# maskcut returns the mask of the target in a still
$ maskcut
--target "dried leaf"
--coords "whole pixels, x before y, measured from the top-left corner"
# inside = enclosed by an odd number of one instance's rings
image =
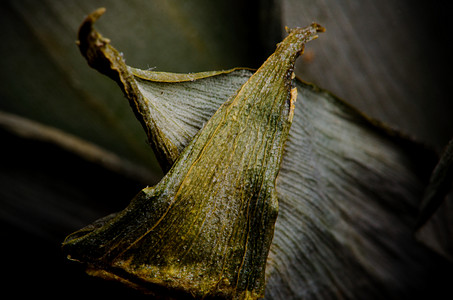
[[[178,292],[198,298],[215,297],[230,299],[255,299],[264,297],[266,262],[273,235],[278,206],[275,184],[285,144],[291,124],[297,92],[292,87],[293,66],[307,41],[311,40],[323,28],[315,24],[309,27],[293,29],[285,40],[279,44],[276,51],[214,114],[200,131],[180,154],[168,138],[154,147],[172,149],[163,153],[167,156],[179,156],[171,169],[158,185],[141,191],[126,209],[68,237],[63,246],[71,258],[87,263],[91,274],[125,281],[154,293],[173,295]],[[118,54],[105,40],[90,29],[92,23],[104,10],[97,10],[81,28],[81,35],[89,38],[88,43],[81,41],[80,48],[91,64],[119,82],[129,79],[123,89],[128,97],[132,98],[150,136],[155,138],[157,133],[160,142],[164,136],[154,122],[151,127],[148,122],[156,120],[144,114],[145,109],[149,109],[147,98],[141,97],[123,64],[108,65]]]
[[[111,81],[88,68],[74,43],[81,20],[104,2],[97,0],[35,1],[22,1],[6,0],[0,2],[0,34],[4,42],[0,45],[2,57],[0,61],[1,93],[0,109],[57,128],[109,150],[122,157],[154,171],[155,175],[161,177],[162,172],[146,141],[146,136],[141,127],[129,110],[124,98]],[[267,14],[279,16],[278,11],[266,3],[259,3],[260,10],[256,9],[257,3],[239,0],[192,0],[189,5],[186,0],[156,1],[128,0],[130,1],[109,3],[109,12],[101,26],[103,32],[115,37],[115,43],[126,53],[136,53],[128,58],[128,63],[143,68],[157,67],[163,70],[178,70],[184,72],[207,69],[231,68],[238,65],[251,64],[256,68],[274,49],[274,45],[281,37],[279,18],[273,22],[262,18],[261,10]],[[262,33],[267,42],[272,41],[271,48],[263,48],[258,34],[251,34],[261,29],[258,21],[265,23],[270,30]]]
[[[413,230],[423,189],[435,158],[431,152],[394,131],[365,116],[328,92],[298,80],[294,80],[298,91],[294,120],[289,135],[276,184],[277,196],[280,208],[266,269],[266,296],[270,299],[304,298],[308,299],[341,297],[355,299],[421,296],[440,277],[432,275],[439,270],[439,262],[433,254],[413,240]],[[212,121],[211,116],[252,75],[252,71],[245,69],[183,75],[143,71],[126,66],[116,50],[91,27],[95,19],[88,19],[84,26],[91,29],[79,37],[82,46],[86,37],[94,39],[85,41],[98,56],[90,56],[81,48],[89,63],[110,76],[122,87],[137,116],[148,133],[151,144],[160,157],[163,168],[169,168],[175,160],[180,169],[188,151],[194,147],[193,136],[197,141]],[[219,185],[211,182],[207,187]],[[98,64],[102,60],[109,63]]]

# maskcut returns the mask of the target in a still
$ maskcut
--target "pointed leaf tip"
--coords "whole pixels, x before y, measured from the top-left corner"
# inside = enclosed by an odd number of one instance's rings
[[[105,7],[100,7],[94,11],[89,15],[87,17],[85,21],[88,22],[94,23],[96,21],[105,13],[106,9]]]
[[[164,133],[159,118],[168,119],[164,109],[159,110],[152,102],[152,90],[145,87],[144,80],[134,75],[134,71],[126,66],[115,49],[90,26],[102,11],[96,11],[82,26],[87,47],[83,53],[92,67],[114,79],[122,88],[148,130],[150,138],[166,162],[177,158],[164,178],[155,187],[143,189],[122,212],[78,232],[66,239],[63,248],[72,258],[86,263],[94,274],[127,281],[143,286],[152,293],[157,289],[176,290],[202,298],[214,296],[231,299],[257,299],[264,296],[266,263],[273,236],[278,209],[277,193],[275,184],[292,121],[296,91],[292,84],[294,63],[306,42],[312,39],[317,30],[316,26],[294,29],[285,40],[280,43],[275,51],[252,76],[227,98],[185,148],[173,147],[174,143]],[[179,134],[182,130],[178,127],[170,136]]]
[[[106,9],[106,8],[102,7],[97,9],[88,15],[84,20],[79,28],[77,45],[83,45],[83,41],[87,40],[88,33],[92,31],[93,24],[105,13]]]
[[[287,26],[285,26],[285,31],[289,34],[293,33],[298,34],[298,33],[301,34],[309,36],[317,37],[316,33],[321,32],[321,33],[326,31],[325,27],[317,23],[313,22],[312,24],[306,27],[300,27],[290,28]]]

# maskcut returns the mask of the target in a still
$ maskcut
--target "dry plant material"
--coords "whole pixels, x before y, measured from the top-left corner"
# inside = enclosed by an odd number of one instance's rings
[[[117,278],[145,288],[150,291],[168,289],[170,294],[178,292],[199,298],[214,297],[241,299],[256,299],[264,296],[266,262],[273,235],[278,206],[275,185],[285,142],[291,125],[297,92],[292,85],[294,63],[307,41],[312,40],[323,27],[314,24],[309,27],[293,29],[277,49],[232,97],[222,105],[181,153],[166,176],[156,186],[143,189],[125,210],[98,225],[84,229],[69,236],[64,243],[64,248],[72,258],[89,263],[90,273],[106,277]],[[106,48],[107,43],[93,33],[87,49],[94,49],[95,61],[98,57],[96,51]],[[158,144],[154,147],[168,149],[164,157],[172,157],[178,149],[172,144],[162,146]],[[139,113],[143,107],[137,107]]]
[[[139,70],[126,65],[118,51],[92,27],[104,10],[100,9],[87,17],[79,30],[79,48],[91,66],[116,81],[126,96],[148,136],[150,144],[166,174],[156,186],[143,189],[124,211],[107,217],[69,236],[62,245],[69,257],[86,264],[90,274],[120,281],[163,298],[206,298],[255,299],[265,297],[271,299],[349,299],[409,297],[425,289],[431,276],[429,270],[438,267],[432,253],[415,241],[413,232],[424,187],[434,164],[433,154],[411,140],[367,117],[330,93],[295,78],[293,74],[294,63],[306,43],[324,29],[318,25],[288,30],[289,35],[258,70],[242,69],[183,74]]]

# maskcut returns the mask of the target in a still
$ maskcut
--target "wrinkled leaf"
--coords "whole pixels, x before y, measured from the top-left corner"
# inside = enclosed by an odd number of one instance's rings
[[[366,117],[331,94],[312,85],[296,80],[298,92],[294,119],[286,146],[276,187],[280,209],[266,270],[267,286],[266,295],[269,299],[302,298],[367,298],[409,297],[423,295],[438,279],[439,262],[434,254],[418,244],[413,237],[419,202],[434,159],[432,154],[416,143]],[[181,153],[193,134],[209,121],[209,112],[217,111],[224,101],[218,91],[229,84],[241,86],[250,70],[235,70],[200,74],[182,75],[144,71],[126,67],[120,55],[95,31],[92,50],[101,56],[97,62],[88,60],[90,64],[105,60],[112,64],[96,69],[108,74],[122,86],[138,117],[149,134],[149,138],[164,158],[162,166],[169,166]]]
[[[339,293],[346,298],[364,299],[372,296],[378,298],[405,297],[424,290],[428,285],[426,272],[435,266],[433,255],[416,243],[413,237],[413,228],[417,215],[417,207],[430,167],[434,160],[432,155],[401,137],[378,126],[331,94],[301,81],[298,85],[299,95],[292,128],[286,148],[287,152],[280,171],[278,184],[280,212],[274,237],[275,250],[269,258],[274,267],[275,276],[269,275],[269,290],[270,298],[283,298],[292,295],[314,299],[320,294],[324,298],[336,298]]]
[[[68,237],[62,246],[71,258],[87,263],[91,274],[125,281],[159,295],[181,293],[199,298],[214,297],[229,299],[255,299],[264,297],[266,262],[273,235],[278,206],[275,184],[285,143],[291,126],[297,92],[291,85],[294,63],[307,41],[311,40],[323,28],[315,24],[305,29],[299,28],[293,29],[285,40],[279,44],[275,53],[221,106],[180,154],[167,137],[161,144],[154,144],[155,149],[164,148],[173,150],[163,153],[168,156],[177,154],[178,158],[162,181],[154,187],[142,190],[125,210],[114,216],[103,220]],[[139,115],[143,116],[143,123],[150,137],[157,134],[160,140],[166,137],[155,120],[164,115],[153,115],[153,106],[138,91],[124,64],[117,64],[119,56],[106,40],[91,29],[93,21],[105,11],[101,9],[91,15],[82,26],[79,35],[79,46],[91,65],[124,84],[123,89]]]

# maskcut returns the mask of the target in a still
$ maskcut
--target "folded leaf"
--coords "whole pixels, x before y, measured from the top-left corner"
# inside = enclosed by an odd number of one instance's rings
[[[194,129],[184,126],[185,120],[177,119],[168,115],[169,109],[166,104],[172,105],[173,110],[178,108],[175,103],[187,103],[191,101],[190,105],[205,111],[202,119],[206,121],[217,109],[223,103],[250,77],[250,72],[243,70],[218,71],[190,74],[175,74],[159,72],[150,72],[134,69],[127,66],[119,52],[109,44],[109,40],[103,37],[93,29],[94,22],[106,11],[103,7],[88,16],[80,28],[78,44],[82,54],[87,60],[90,66],[116,81],[128,99],[137,118],[141,123],[146,132],[151,146],[162,168],[166,173],[173,164],[183,149],[200,127]],[[217,85],[221,83],[222,74],[234,73],[237,77],[224,80],[222,85],[216,90],[206,91],[206,83],[186,89],[185,95],[180,93],[172,94],[172,90],[162,86],[157,90],[159,98],[152,95],[157,91],[152,86],[146,85],[144,81],[159,83],[189,82],[216,76]],[[204,99],[194,100],[200,91],[210,93]],[[161,98],[166,99],[170,97],[176,102],[163,100],[159,103],[154,102]],[[185,89],[187,85],[180,85],[179,91]],[[212,105],[203,104],[197,107],[196,105],[205,102],[212,103]],[[181,117],[185,112],[176,112]],[[163,88],[167,91],[162,92]]]
[[[68,237],[63,246],[71,258],[88,263],[93,274],[105,277],[116,278],[138,285],[152,293],[192,295],[197,298],[214,297],[229,299],[255,299],[264,297],[266,262],[273,235],[278,206],[275,185],[283,150],[292,121],[296,92],[291,83],[295,61],[303,49],[305,42],[314,38],[316,33],[323,29],[314,23],[311,27],[293,29],[285,40],[279,44],[276,51],[215,113],[181,153],[171,169],[158,185],[142,190],[125,210],[112,217],[103,220]],[[136,89],[131,84],[123,88],[127,92]],[[99,54],[88,49],[88,56]],[[139,103],[148,98],[137,98]],[[137,111],[142,112],[144,107],[140,107]]]
[[[266,269],[266,296],[270,299],[328,299],[341,297],[355,299],[421,296],[438,277],[433,275],[439,266],[439,260],[413,239],[413,230],[423,189],[435,158],[432,153],[398,133],[368,118],[333,95],[314,86],[294,79],[298,92],[294,112],[295,116],[289,135],[276,184],[276,193],[280,208]],[[88,18],[84,25],[89,31],[80,31],[81,50],[91,65],[114,79],[122,87],[138,118],[148,133],[149,140],[166,170],[176,161],[175,169],[182,167],[188,151],[204,132],[224,102],[252,76],[252,70],[238,69],[190,74],[174,74],[139,70],[126,66],[122,58],[92,27],[94,19]],[[230,147],[224,152],[235,153],[236,147]],[[90,51],[96,52],[98,57],[87,55]],[[263,142],[272,142],[262,135]],[[99,64],[103,59],[109,63]],[[230,179],[223,183],[228,186]]]

